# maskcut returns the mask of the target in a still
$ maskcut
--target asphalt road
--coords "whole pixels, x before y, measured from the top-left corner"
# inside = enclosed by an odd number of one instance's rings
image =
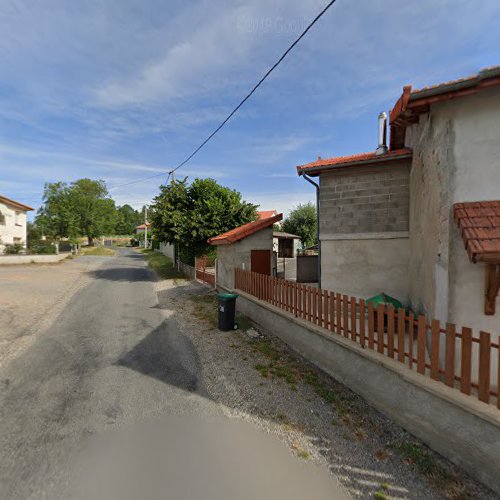
[[[35,343],[0,371],[0,499],[135,498],[209,499],[266,498],[345,498],[326,471],[293,457],[285,447],[272,436],[260,432],[248,425],[226,419],[219,405],[211,400],[203,384],[201,362],[193,345],[179,330],[170,311],[159,308],[154,287],[154,276],[138,253],[123,249],[92,272],[90,284],[76,293],[52,326],[38,334]]]

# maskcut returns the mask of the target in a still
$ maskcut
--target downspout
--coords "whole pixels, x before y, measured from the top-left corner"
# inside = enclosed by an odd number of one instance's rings
[[[318,248],[318,265],[317,263],[318,271],[318,287],[321,288],[321,252],[320,231],[319,227],[320,213],[320,186],[307,175],[303,172],[299,172],[299,176],[301,176],[316,188],[316,208],[317,228],[316,232]]]

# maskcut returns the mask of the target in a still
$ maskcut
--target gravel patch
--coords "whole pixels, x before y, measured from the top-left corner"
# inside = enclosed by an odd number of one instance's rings
[[[30,346],[35,338],[37,333],[50,327],[76,292],[88,284],[91,279],[89,272],[103,264],[102,258],[94,257],[80,257],[72,259],[68,259],[56,264],[33,264],[0,267],[0,369]]]
[[[204,383],[211,398],[222,405],[227,415],[251,421],[260,428],[277,435],[297,457],[327,466],[346,491],[354,498],[406,498],[410,499],[461,498],[497,498],[492,492],[472,479],[369,405],[360,397],[316,368],[288,348],[283,342],[254,325],[246,318],[237,318],[240,328],[233,332],[221,332],[216,327],[215,293],[194,282],[163,280],[155,283],[160,307],[176,319],[181,330],[196,346],[203,370]]]

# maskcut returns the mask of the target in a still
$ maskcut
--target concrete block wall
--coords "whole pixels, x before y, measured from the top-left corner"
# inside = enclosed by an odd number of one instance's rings
[[[349,171],[328,172],[320,176],[320,235],[325,236],[339,234],[405,232],[409,230],[409,161],[402,161],[386,166],[354,169]]]

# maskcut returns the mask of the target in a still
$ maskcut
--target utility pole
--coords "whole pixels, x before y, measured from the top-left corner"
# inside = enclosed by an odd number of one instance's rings
[[[145,223],[144,240],[144,247],[146,250],[147,246],[147,205],[145,205],[144,208],[144,219]]]

